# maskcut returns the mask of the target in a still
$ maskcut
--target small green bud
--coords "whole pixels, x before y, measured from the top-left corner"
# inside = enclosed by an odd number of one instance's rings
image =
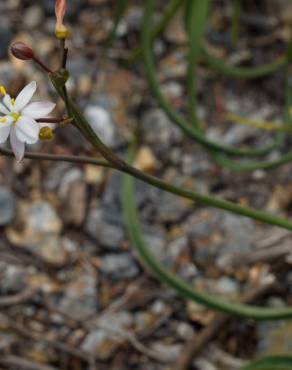
[[[61,71],[54,72],[50,74],[50,78],[52,82],[55,87],[60,88],[64,87],[69,78],[69,73],[67,70],[63,69],[59,70]]]

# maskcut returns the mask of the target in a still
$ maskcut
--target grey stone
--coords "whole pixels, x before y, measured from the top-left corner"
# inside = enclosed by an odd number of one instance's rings
[[[8,62],[4,60],[0,62],[0,76],[1,84],[8,86],[8,85],[15,76],[15,71],[13,66],[11,62]],[[1,57],[1,53],[4,51],[0,51],[0,55]],[[0,34],[1,36],[1,31]]]
[[[194,175],[203,174],[207,172],[210,169],[211,165],[210,161],[206,154],[206,153],[201,152],[203,153],[196,153],[196,155],[192,154],[181,154],[180,152],[180,156],[179,158],[181,161],[182,172],[187,175]],[[196,183],[197,185],[198,180],[197,178]],[[207,184],[204,185],[207,186]]]
[[[102,206],[106,211],[106,217],[109,222],[116,224],[122,224],[123,222],[122,211],[120,201],[120,197],[121,181],[122,177],[119,173],[115,172],[111,176],[107,183],[107,185],[102,195]]]
[[[83,174],[81,170],[77,168],[73,167],[67,171],[63,174],[60,180],[59,196],[61,200],[65,200],[67,196],[71,186],[75,181],[80,180],[83,178]]]
[[[155,257],[158,261],[163,262],[166,260],[167,254],[166,241],[165,243],[166,237],[164,230],[161,228],[154,230],[154,228],[149,229],[148,226],[143,232],[145,240],[148,244],[149,248]]]
[[[258,323],[257,328],[257,335],[258,339],[257,354],[260,356],[265,356],[272,355],[276,353],[291,354],[292,348],[292,327],[291,323],[287,322],[279,321],[281,322],[262,322]]]
[[[193,327],[189,323],[185,322],[178,322],[176,326],[176,332],[179,338],[185,341],[187,340],[191,340],[195,334],[195,331]]]
[[[252,236],[255,229],[255,225],[254,221],[244,217],[234,215],[227,212],[211,209],[213,210],[202,210],[190,216],[186,221],[183,226],[191,242],[195,247],[195,259],[202,264],[208,264],[212,261],[222,268],[227,264],[231,257],[240,253],[247,252],[253,247],[253,241]]]
[[[16,200],[14,195],[11,191],[4,187],[0,186],[0,211],[1,209],[0,216],[0,226],[6,225],[10,223],[13,219],[15,217],[16,207]]]
[[[113,279],[129,279],[133,278],[137,276],[139,271],[138,267],[133,258],[129,253],[123,253],[119,254],[107,254],[101,258],[101,271]]]
[[[120,312],[116,312],[113,314],[102,316],[97,319],[97,324],[98,328],[92,330],[85,338],[81,346],[82,350],[92,353],[97,354],[99,358],[105,360],[109,358],[117,347],[126,341],[126,339],[116,335],[121,331],[126,331],[133,326],[133,317],[129,312],[125,311]],[[93,322],[91,327],[95,327],[95,322]]]
[[[178,197],[175,197],[171,194],[164,192],[160,192],[159,204],[154,204],[157,214],[157,218],[162,222],[176,222],[181,220],[183,216],[187,213],[192,205],[186,202],[182,199]]]
[[[120,225],[116,225],[108,221],[105,216],[105,212],[101,209],[92,209],[89,213],[88,218],[86,224],[86,229],[90,236],[103,246],[105,247],[117,249],[120,245],[124,238],[124,230]]]
[[[37,5],[33,5],[26,9],[26,10],[23,17],[23,22],[28,29],[37,27],[37,26],[41,24],[43,20],[43,12],[41,7]]]
[[[63,162],[65,163],[57,163],[48,170],[44,179],[44,186],[47,191],[56,191],[59,186],[65,173],[73,167],[68,163]]]
[[[25,285],[26,276],[24,268],[21,266],[9,264],[3,261],[0,261],[0,272],[1,276],[0,285],[0,290],[3,295],[10,294],[16,293],[24,289]]]
[[[158,353],[161,358],[162,359],[167,362],[172,362],[176,361],[180,354],[182,349],[182,344],[178,344],[174,343],[174,344],[169,343],[165,343],[162,341],[156,341],[152,343],[151,348],[153,350]]]
[[[9,46],[12,40],[13,34],[8,25],[6,26],[1,23],[0,28],[0,59],[6,58],[8,55]]]
[[[193,363],[196,369],[201,370],[218,370],[218,368],[217,367],[207,360],[201,357],[200,356],[197,360],[193,361]]]
[[[216,282],[216,289],[219,293],[226,294],[235,294],[239,292],[239,285],[237,281],[228,277],[222,276],[224,277],[220,277]]]
[[[123,224],[123,218],[120,200],[121,181],[122,177],[119,173],[114,173],[110,178],[102,197],[102,206],[106,211],[106,216],[107,220],[111,222],[119,225]],[[148,185],[141,181],[135,181],[135,200],[138,207],[144,206],[141,216],[145,215],[149,212],[153,213],[153,204],[158,204],[160,197],[160,191],[156,188]]]
[[[14,245],[21,247],[25,247],[35,253],[48,262],[59,265],[65,262],[67,258],[67,255],[61,242],[60,235],[63,225],[59,216],[50,203],[39,200],[31,203],[25,202],[19,202],[17,218],[17,222],[12,227],[9,233],[7,233],[8,240]]]
[[[177,272],[178,275],[183,279],[191,283],[195,280],[194,279],[198,277],[199,275],[199,271],[195,264],[191,262],[189,262],[187,263],[182,265],[182,266]]]
[[[37,201],[30,205],[31,206],[26,207],[23,213],[24,220],[28,228],[32,231],[40,234],[51,233],[59,233],[62,227],[62,223],[55,209],[51,205],[51,204],[44,201]]]
[[[180,129],[175,126],[167,117],[163,110],[159,109],[152,109],[145,114],[142,120],[142,124],[143,138],[147,143],[154,145],[154,144],[159,145],[165,148],[169,148],[173,143],[179,143],[182,139],[183,135]]]
[[[100,106],[94,105],[90,105],[85,108],[85,116],[89,121],[91,126],[105,144],[110,147],[114,147],[116,143],[116,129],[110,113],[107,110]]]
[[[97,276],[95,271],[89,270],[85,270],[81,271],[77,270],[70,283],[66,286],[64,295],[59,302],[59,306],[61,310],[68,313],[72,317],[76,319],[83,319],[96,313],[98,306],[96,286],[97,286]]]

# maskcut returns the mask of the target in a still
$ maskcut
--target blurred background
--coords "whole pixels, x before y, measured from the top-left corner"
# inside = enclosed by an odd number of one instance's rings
[[[0,369],[62,369],[159,370],[170,369],[185,351],[188,343],[196,341],[203,329],[214,322],[215,313],[180,297],[153,278],[140,263],[130,243],[124,223],[120,201],[121,175],[116,172],[91,165],[82,165],[57,162],[25,160],[19,165],[13,159],[0,156]],[[142,59],[126,64],[132,49],[139,46],[144,1],[130,1],[117,31],[117,36],[110,48],[104,47],[112,25],[116,1],[106,0],[69,0],[66,20],[71,32],[68,67],[71,75],[68,85],[69,92],[78,102],[88,119],[95,123],[104,142],[119,155],[124,156],[132,135],[137,134],[141,142],[134,164],[139,168],[181,186],[289,217],[292,210],[292,174],[290,163],[270,171],[259,170],[247,173],[239,173],[220,168],[205,150],[171,123],[154,98],[148,86]],[[280,307],[291,303],[291,237],[288,232],[214,209],[205,208],[137,182],[135,196],[139,208],[144,235],[157,259],[193,286],[230,300],[237,300],[250,289],[258,286],[267,278],[281,283],[255,303],[270,307]],[[239,147],[258,146],[270,143],[272,135],[266,131],[227,122],[221,113],[229,112],[261,121],[283,121],[285,77],[283,70],[253,81],[225,78],[201,62],[199,77],[199,115],[210,139]],[[255,66],[270,62],[284,54],[290,38],[292,15],[292,1],[260,0],[243,0],[238,43],[234,46],[230,31],[231,0],[213,1],[204,41],[213,54],[233,65]],[[23,41],[32,46],[41,59],[54,70],[60,63],[59,46],[54,37],[54,0],[6,0],[0,2],[0,81],[14,97],[27,82],[34,80],[39,84],[36,99],[47,99],[58,102],[55,117],[64,115],[64,107],[55,94],[46,75],[33,64],[19,61],[9,55],[9,45],[14,41]],[[251,320],[230,319],[190,363],[188,368],[196,370],[237,369],[253,357],[281,352],[292,353],[292,325],[288,323],[257,323]],[[182,13],[178,12],[153,46],[157,67],[157,77],[163,92],[173,107],[184,115],[186,108],[186,66],[187,46]],[[54,140],[30,146],[29,150],[53,153],[99,156],[72,126],[57,128]],[[270,155],[271,160],[290,149],[292,140],[288,137],[283,146]],[[156,0],[154,19],[158,18],[169,1]]]

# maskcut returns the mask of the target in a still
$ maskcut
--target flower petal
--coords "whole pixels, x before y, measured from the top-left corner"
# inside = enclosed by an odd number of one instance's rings
[[[10,112],[12,112],[14,108],[13,103],[12,105],[12,100],[9,94],[6,94],[3,99],[3,101],[6,108],[7,106],[8,113],[5,113],[8,114]]]
[[[51,113],[54,108],[55,108],[56,104],[53,103],[48,101],[43,101],[45,102],[34,102],[27,105],[22,111],[22,115],[27,116],[29,116],[35,119],[41,118],[45,118],[49,113]]]
[[[35,120],[30,117],[26,116],[21,116],[15,125],[15,132],[18,139],[22,142],[29,144],[33,144],[37,142],[39,137],[39,133],[40,129],[38,124]]]
[[[10,113],[10,112],[4,104],[0,103],[0,113],[7,115]]]
[[[5,126],[8,127],[6,126],[11,126],[13,124],[14,120],[14,118],[12,116],[8,115],[7,116],[1,117],[0,118],[0,128]]]
[[[37,85],[35,81],[32,81],[32,82],[25,86],[22,90],[18,95],[15,101],[14,107],[15,111],[17,111],[19,112],[28,104],[35,92],[37,87]]]
[[[22,159],[24,155],[25,148],[25,144],[18,139],[16,135],[16,127],[12,127],[10,135],[10,141],[11,147],[13,151],[16,158],[17,162],[20,162]]]
[[[3,144],[7,139],[10,133],[11,129],[11,128],[12,127],[4,125],[6,126],[0,126],[0,143]]]

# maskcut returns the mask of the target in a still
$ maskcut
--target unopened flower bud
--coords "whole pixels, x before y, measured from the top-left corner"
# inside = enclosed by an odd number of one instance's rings
[[[51,127],[45,126],[40,129],[39,135],[39,139],[42,140],[51,140],[54,136],[54,135],[53,131]]]
[[[69,32],[65,25],[63,23],[64,18],[67,4],[66,5],[66,0],[55,0],[55,11],[57,22],[56,20],[55,34],[58,39],[65,39],[69,37]]]
[[[17,58],[21,60],[30,60],[34,58],[34,53],[32,49],[28,46],[22,42],[16,42],[11,45],[11,53]]]

